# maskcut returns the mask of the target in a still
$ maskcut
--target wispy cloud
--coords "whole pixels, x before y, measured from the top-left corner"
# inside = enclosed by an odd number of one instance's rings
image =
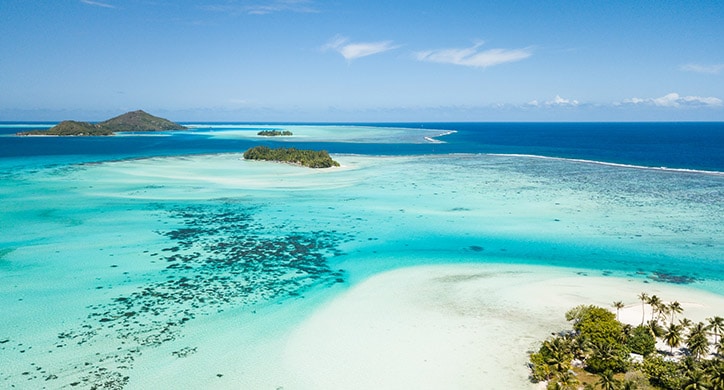
[[[686,96],[682,96],[677,93],[669,93],[669,94],[656,98],[635,98],[626,99],[614,105],[650,105],[660,107],[678,108],[687,107],[720,107],[724,106],[724,102],[720,99],[715,97]]]
[[[680,70],[684,71],[700,73],[709,74],[719,74],[724,68],[724,64],[713,64],[709,65],[695,64],[685,64],[680,67]]]
[[[202,6],[202,8],[211,11],[215,11],[236,14],[263,15],[281,12],[312,13],[318,12],[311,0],[278,0],[238,1],[233,0],[223,4]]]
[[[540,102],[536,100],[531,101],[526,105],[536,107],[575,107],[580,104],[578,100],[574,100],[563,98],[557,95],[551,100]]]
[[[480,42],[468,48],[456,48],[420,51],[415,54],[416,59],[420,61],[451,64],[480,68],[485,68],[506,63],[518,61],[528,58],[533,54],[529,48],[519,49],[503,49],[497,48],[482,51],[478,49],[484,44]]]
[[[85,4],[99,7],[110,8],[116,8],[116,6],[106,3],[96,1],[88,0],[80,0],[80,2]]]
[[[347,38],[338,36],[333,39],[327,44],[322,47],[323,50],[332,50],[336,51],[349,61],[359,58],[388,51],[398,48],[400,45],[394,45],[392,41],[364,42],[351,43]]]

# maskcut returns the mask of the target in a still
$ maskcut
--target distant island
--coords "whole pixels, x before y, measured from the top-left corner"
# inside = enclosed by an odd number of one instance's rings
[[[257,135],[262,136],[291,136],[294,134],[290,131],[286,130],[282,131],[276,130],[264,130],[258,132]]]
[[[257,160],[274,161],[295,164],[312,168],[326,168],[339,166],[340,164],[332,159],[329,155],[327,151],[301,150],[293,148],[270,148],[266,146],[256,146],[244,152],[243,157],[248,160]]]
[[[57,125],[47,130],[35,130],[19,133],[17,135],[45,135],[68,136],[108,136],[118,132],[145,131],[143,132],[154,131],[184,130],[186,127],[162,118],[151,115],[141,110],[129,112],[96,124],[69,120],[63,121]]]

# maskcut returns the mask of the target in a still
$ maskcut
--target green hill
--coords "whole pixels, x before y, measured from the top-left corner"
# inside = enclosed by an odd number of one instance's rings
[[[157,131],[180,130],[186,129],[186,127],[162,118],[151,115],[141,110],[137,110],[123,114],[100,123],[97,125],[115,132],[140,131]]]
[[[86,122],[81,122],[69,120],[66,120],[47,130],[35,130],[19,133],[19,135],[45,135],[68,136],[96,136],[113,135],[112,131],[102,128],[97,125]]]
[[[57,125],[47,130],[36,130],[20,133],[17,135],[46,135],[69,136],[99,136],[112,135],[116,132],[140,131],[157,131],[180,130],[186,129],[186,127],[162,118],[151,115],[141,110],[129,112],[97,124],[68,120],[61,122]]]

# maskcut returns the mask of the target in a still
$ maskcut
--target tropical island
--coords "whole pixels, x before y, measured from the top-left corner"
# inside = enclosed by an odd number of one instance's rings
[[[243,157],[248,160],[260,160],[281,162],[299,165],[312,168],[326,168],[339,166],[340,164],[331,158],[327,151],[304,150],[292,148],[270,148],[266,146],[256,146],[244,152]]]
[[[566,312],[566,320],[573,323],[572,330],[559,332],[543,342],[538,351],[530,354],[531,380],[535,382],[545,382],[547,389],[602,389],[606,390],[629,389],[645,390],[650,389],[701,389],[724,390],[724,318],[717,316],[706,318],[707,322],[693,322],[685,318],[677,318],[683,311],[682,305],[677,301],[666,303],[656,296],[642,293],[637,297],[641,302],[641,323],[637,326],[619,321],[619,310],[625,307],[621,301],[613,302],[612,307],[616,310],[616,314],[605,308],[592,305],[580,305]],[[651,313],[650,318],[644,316],[647,304]]]
[[[107,136],[115,134],[117,132],[132,132],[136,131],[141,132],[158,131],[181,130],[187,129],[186,127],[166,119],[151,115],[141,110],[129,112],[99,123],[82,122],[70,120],[62,121],[57,125],[47,130],[35,130],[19,133],[17,135],[44,135],[67,136]]]
[[[279,131],[281,130],[262,130],[257,133],[257,135],[262,136],[268,136],[272,137],[277,136],[292,136],[293,134],[291,131],[287,130]]]

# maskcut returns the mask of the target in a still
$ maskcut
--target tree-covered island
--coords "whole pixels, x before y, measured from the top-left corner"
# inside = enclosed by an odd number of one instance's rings
[[[572,322],[573,330],[560,332],[544,341],[538,351],[530,354],[531,381],[547,381],[547,389],[563,390],[592,389],[617,390],[632,389],[645,390],[649,389],[684,390],[693,389],[724,390],[724,318],[716,315],[696,324],[680,315],[684,308],[676,301],[666,303],[656,296],[643,293],[638,297],[642,306],[642,319],[640,325],[632,325],[619,322],[617,313],[625,306],[619,301],[613,302],[612,307],[616,310],[616,314],[605,308],[592,305],[580,305],[566,312],[566,319]],[[652,314],[650,318],[644,316],[644,305],[649,305]],[[657,350],[657,341],[664,348]]]
[[[188,129],[186,127],[162,118],[151,115],[141,110],[129,112],[99,123],[93,123],[68,120],[60,122],[59,124],[47,130],[35,130],[19,133],[17,135],[44,135],[67,136],[107,136],[112,135],[117,132],[134,132],[180,130]]]
[[[281,130],[262,130],[257,133],[257,135],[262,136],[274,137],[277,136],[292,136],[293,134],[291,131],[287,130],[279,131]]]
[[[281,162],[300,165],[312,168],[323,168],[336,167],[341,164],[331,158],[327,151],[303,150],[292,148],[270,148],[266,146],[256,146],[244,152],[243,157],[248,160],[260,160]]]

